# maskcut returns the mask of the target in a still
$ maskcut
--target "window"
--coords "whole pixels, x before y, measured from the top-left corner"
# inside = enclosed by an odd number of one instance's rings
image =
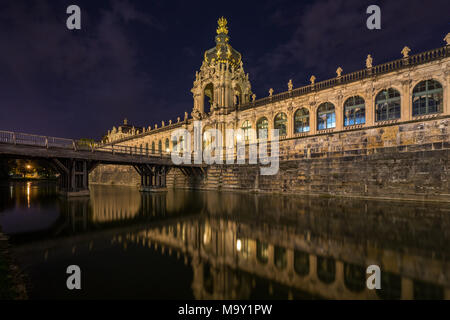
[[[335,108],[333,104],[329,102],[325,102],[320,105],[319,106],[317,110],[317,126],[318,130],[320,130],[334,128],[336,125]]]
[[[309,274],[309,254],[305,252],[295,250],[294,253],[294,269],[297,274],[303,276],[305,276]]]
[[[252,127],[250,121],[246,120],[247,121],[244,121],[241,127],[241,128],[243,131],[243,133],[244,137],[243,137],[245,141],[249,141],[250,137],[250,130]]]
[[[417,116],[442,112],[443,106],[443,90],[442,85],[438,82],[434,80],[426,80],[419,83],[414,87],[413,92],[412,98],[413,106],[413,116]]]
[[[204,151],[206,148],[212,148],[213,137],[211,131],[209,131],[213,128],[207,127],[204,128],[203,137],[203,147]]]
[[[294,115],[294,133],[308,132],[310,130],[309,119],[309,111],[305,108],[301,108],[296,111]]]
[[[400,113],[401,109],[400,104],[401,101],[400,94],[396,89],[391,88],[380,91],[377,95],[375,101],[375,111],[376,117],[375,121],[380,121],[396,119],[400,118]]]
[[[256,253],[258,261],[264,264],[266,264],[268,261],[269,256],[268,245],[267,243],[264,243],[259,240],[257,240],[256,247]]]
[[[344,126],[359,124],[365,124],[365,102],[363,98],[359,96],[354,96],[347,99],[344,104]]]
[[[336,267],[334,259],[317,256],[317,275],[319,279],[323,282],[327,284],[334,282],[335,278]]]
[[[170,139],[166,138],[165,143],[165,152],[169,152],[170,151],[170,147],[169,140]]]
[[[162,142],[163,141],[159,140],[158,145],[158,152],[161,152],[162,150]]]
[[[274,263],[277,268],[281,270],[286,268],[287,264],[287,258],[286,249],[282,247],[275,246],[274,249]]]
[[[260,139],[267,139],[268,135],[268,121],[266,117],[261,117],[257,122],[257,138]]]
[[[149,145],[147,141],[146,145],[145,149],[146,147],[146,155],[148,155],[149,151]]]
[[[156,153],[155,152],[155,143],[153,140],[152,145],[152,154]]]
[[[276,115],[274,122],[274,129],[278,129],[279,131],[279,136],[285,136],[287,133],[287,117],[285,113],[281,112]]]

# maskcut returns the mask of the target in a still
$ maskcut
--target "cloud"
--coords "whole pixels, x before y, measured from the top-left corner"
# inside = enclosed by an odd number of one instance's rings
[[[271,7],[272,11],[269,19],[275,27],[283,28],[291,35],[287,41],[278,44],[271,50],[260,57],[252,72],[259,75],[264,74],[282,73],[284,69],[309,71],[309,75],[299,75],[304,84],[312,73],[323,76],[330,77],[334,76],[334,71],[339,66],[344,66],[344,72],[354,71],[364,67],[365,58],[370,52],[374,57],[374,64],[382,63],[394,57],[400,58],[400,52],[403,45],[408,45],[413,51],[428,45],[432,38],[438,45],[445,34],[437,34],[433,33],[436,29],[448,27],[448,5],[448,0],[437,0],[425,2],[419,0],[403,1],[327,0],[319,0],[306,5],[302,3],[293,4],[279,3]],[[371,4],[378,4],[381,9],[382,30],[367,30],[366,21],[369,16],[366,12],[366,7]],[[404,42],[400,47],[398,44],[400,39]],[[292,70],[284,73],[294,73]]]
[[[70,31],[65,26],[65,8],[52,6],[49,1],[34,1],[25,3],[21,2],[10,2],[0,7],[0,38],[6,39],[0,51],[0,86],[3,90],[0,94],[0,102],[3,106],[0,112],[0,126],[24,130],[32,128],[41,128],[48,131],[83,132],[87,135],[94,135],[93,123],[106,128],[111,126],[102,120],[102,114],[115,114],[121,118],[123,111],[139,107],[148,102],[149,93],[153,89],[151,76],[139,68],[139,52],[137,44],[133,41],[126,25],[132,22],[138,23],[150,28],[162,28],[152,16],[139,12],[127,1],[114,1],[109,8],[103,9],[95,16],[82,8],[82,30]],[[82,127],[86,125],[81,119],[90,120],[86,130],[75,130],[76,126]],[[9,115],[6,110],[14,110]]]

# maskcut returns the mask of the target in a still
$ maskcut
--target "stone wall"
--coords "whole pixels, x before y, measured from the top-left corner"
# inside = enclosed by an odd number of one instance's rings
[[[287,139],[280,142],[280,169],[277,175],[269,176],[259,175],[259,168],[255,165],[215,165],[207,168],[205,176],[187,177],[175,168],[170,171],[167,178],[168,188],[194,188],[216,190],[233,190],[261,192],[273,192],[341,196],[355,196],[384,198],[450,201],[450,183],[449,179],[450,165],[450,120],[448,116],[419,122],[414,122],[335,133],[317,135],[303,138]],[[109,166],[97,168],[90,177],[93,183],[139,184],[139,177],[132,168]]]

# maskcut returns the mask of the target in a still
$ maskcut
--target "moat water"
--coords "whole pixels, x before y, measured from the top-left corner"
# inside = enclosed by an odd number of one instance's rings
[[[59,298],[66,299],[107,298],[192,299],[450,299],[450,203],[395,202],[205,191],[170,190],[163,194],[142,194],[136,188],[116,186],[91,186],[91,198],[65,199],[58,197],[55,184],[42,182],[3,183],[0,187],[0,227],[10,238],[12,253],[18,266],[26,276],[29,298],[34,299]],[[381,290],[371,290],[366,287],[366,267],[377,264],[381,270]],[[68,265],[78,265],[81,270],[81,290],[67,290]]]

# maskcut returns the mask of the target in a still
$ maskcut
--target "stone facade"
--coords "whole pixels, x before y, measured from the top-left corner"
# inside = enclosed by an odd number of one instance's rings
[[[379,65],[372,65],[372,57],[366,61],[366,69],[343,75],[342,67],[337,69],[335,78],[319,82],[312,75],[311,84],[295,89],[291,79],[286,92],[275,94],[270,89],[268,97],[257,100],[251,90],[249,75],[245,73],[240,54],[230,47],[226,20],[219,23],[216,47],[207,51],[200,70],[196,75],[192,91],[194,102],[190,118],[186,111],[183,119],[148,128],[122,138],[108,134],[108,143],[127,146],[146,153],[170,152],[182,142],[170,140],[175,129],[183,128],[193,133],[195,120],[201,120],[203,131],[211,128],[221,130],[225,146],[225,129],[266,129],[269,137],[273,129],[280,129],[280,170],[276,176],[260,176],[253,165],[214,165],[208,168],[204,177],[186,177],[173,168],[167,178],[168,185],[217,189],[236,189],[262,191],[372,196],[447,200],[450,194],[448,178],[450,104],[449,100],[450,74],[450,45],[431,51],[409,56],[410,50],[402,49],[403,58]],[[116,169],[98,168],[91,178],[92,182],[135,184],[135,177],[131,178],[133,169]],[[262,142],[251,135],[245,144],[257,144]],[[235,136],[235,143],[243,137]],[[204,133],[203,140],[210,139]]]

